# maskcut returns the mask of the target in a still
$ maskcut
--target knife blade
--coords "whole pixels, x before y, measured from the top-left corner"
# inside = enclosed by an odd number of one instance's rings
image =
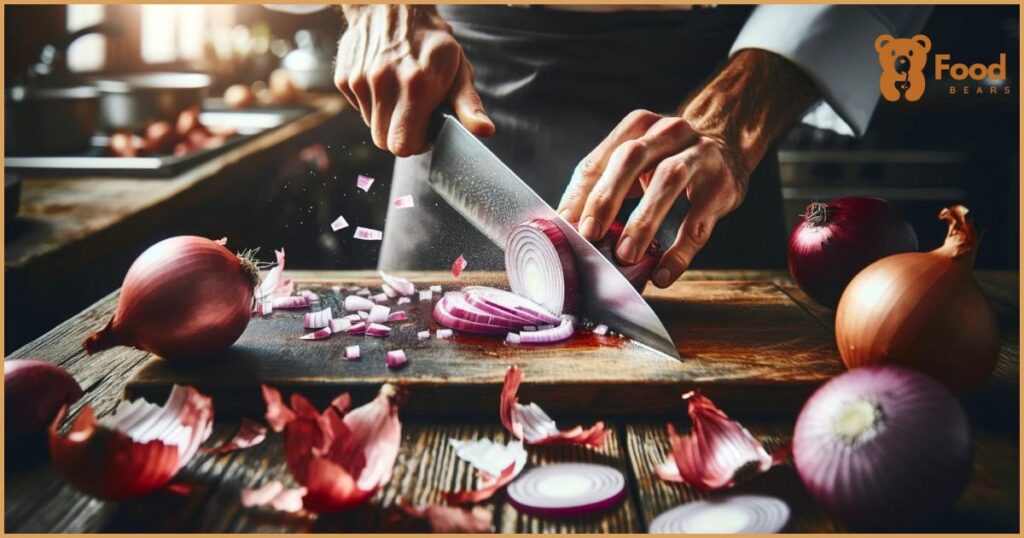
[[[576,254],[581,285],[579,312],[590,319],[603,322],[614,330],[672,358],[680,359],[677,349],[661,321],[649,305],[612,263],[607,259],[485,146],[451,115],[444,115],[436,134],[428,181],[431,187],[457,211],[493,242],[503,249],[508,235],[516,225],[537,218],[552,220],[561,230]]]

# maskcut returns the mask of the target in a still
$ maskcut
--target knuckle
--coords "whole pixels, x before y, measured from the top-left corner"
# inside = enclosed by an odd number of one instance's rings
[[[624,164],[628,166],[634,166],[639,164],[645,157],[647,151],[647,147],[645,143],[637,140],[631,140],[620,145],[619,150],[620,156]]]
[[[688,222],[684,230],[687,238],[690,242],[696,245],[701,246],[705,244],[710,236],[711,224],[709,220],[705,218],[699,218],[692,222]]]
[[[636,109],[629,113],[626,117],[627,121],[634,122],[649,121],[659,116],[652,111],[645,109]]]
[[[580,172],[583,176],[591,179],[597,176],[600,172],[599,160],[593,156],[589,156],[581,163]]]
[[[392,77],[392,70],[388,67],[377,67],[370,71],[367,76],[368,81],[371,86],[375,88],[381,87],[389,82]]]

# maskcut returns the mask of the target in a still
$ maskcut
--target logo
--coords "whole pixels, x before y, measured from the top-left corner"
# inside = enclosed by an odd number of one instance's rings
[[[882,96],[888,101],[893,102],[903,99],[910,102],[919,101],[925,90],[925,79],[924,70],[927,60],[927,55],[931,48],[931,41],[926,35],[916,35],[911,38],[895,38],[887,33],[878,37],[875,42],[875,47],[882,70],[879,84]]]
[[[919,34],[909,38],[897,38],[884,33],[876,39],[875,46],[882,72],[879,81],[880,92],[887,101],[894,102],[902,100],[909,102],[918,101],[924,94],[926,83],[925,69],[932,46],[930,37]],[[1001,52],[998,62],[989,64],[981,63],[967,64],[953,61],[949,53],[934,53],[934,80],[941,81],[952,78],[953,83],[947,83],[950,95],[1012,94],[1012,88],[1006,84],[1006,52]]]

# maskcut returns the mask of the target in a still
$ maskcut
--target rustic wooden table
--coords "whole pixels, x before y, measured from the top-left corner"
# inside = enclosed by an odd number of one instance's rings
[[[11,532],[231,532],[380,531],[383,511],[400,496],[415,502],[439,501],[439,491],[472,487],[473,471],[457,461],[447,440],[488,437],[503,441],[507,437],[496,416],[487,422],[404,421],[402,445],[392,480],[367,507],[346,515],[315,518],[286,516],[240,507],[238,491],[276,479],[290,481],[278,435],[255,447],[223,455],[198,455],[176,479],[192,486],[188,496],[164,492],[126,502],[105,502],[88,497],[67,487],[48,465],[6,458],[5,528]],[[975,434],[974,472],[970,485],[954,509],[942,517],[933,530],[964,532],[1017,532],[1019,519],[1019,293],[1017,272],[979,272],[978,278],[999,316],[1004,344],[996,372],[984,389],[965,400]],[[666,454],[665,422],[686,423],[682,403],[679,412],[655,419],[614,418],[607,445],[599,451],[569,447],[530,449],[531,464],[559,461],[595,461],[618,467],[628,476],[629,498],[612,511],[597,516],[568,519],[546,519],[524,515],[508,504],[501,493],[485,505],[493,509],[496,529],[507,532],[645,532],[649,522],[661,512],[683,502],[707,495],[684,486],[659,481],[651,472]],[[122,396],[126,383],[150,357],[144,352],[125,348],[85,357],[80,342],[114,313],[116,292],[10,355],[8,359],[38,357],[60,365],[74,375],[86,392],[72,412],[89,402],[100,415],[110,412]],[[787,531],[841,532],[844,527],[824,514],[806,494],[791,464],[786,464],[735,488],[740,492],[760,492],[783,498],[793,509]],[[775,287],[793,300],[805,314],[831,331],[832,315],[809,301],[783,273],[742,271],[690,272],[687,280],[756,282]],[[788,413],[765,416],[733,414],[772,449],[788,441],[797,408]],[[220,419],[208,444],[218,444],[232,435],[238,424]]]

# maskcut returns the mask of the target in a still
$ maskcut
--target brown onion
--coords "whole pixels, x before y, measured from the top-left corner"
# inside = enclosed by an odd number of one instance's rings
[[[191,357],[208,355],[228,348],[240,337],[251,317],[255,288],[259,283],[257,266],[246,257],[233,254],[221,242],[193,236],[180,236],[167,239],[152,246],[136,259],[129,270],[122,286],[117,312],[103,329],[92,335],[83,344],[89,354],[120,345],[132,346],[166,357]]]
[[[979,239],[966,217],[968,209],[958,205],[943,210],[938,217],[950,224],[944,246],[930,252],[897,254],[883,258],[864,269],[850,283],[841,298],[836,314],[836,333],[838,348],[845,364],[850,368],[879,364],[900,364],[928,372],[955,392],[966,392],[980,387],[994,370],[1000,347],[997,320],[984,294],[974,280],[971,272]]]
[[[44,433],[62,406],[71,404],[81,398],[83,394],[82,389],[72,376],[59,367],[43,360],[4,360],[4,370],[5,432],[8,438],[17,442],[42,440]]]

